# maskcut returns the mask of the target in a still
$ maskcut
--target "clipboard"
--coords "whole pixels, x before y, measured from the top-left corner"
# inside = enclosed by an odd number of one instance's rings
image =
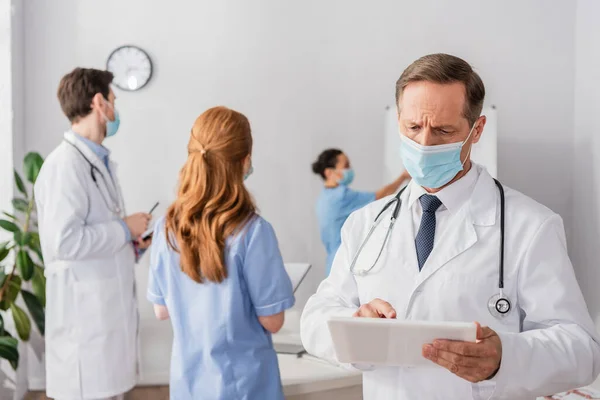
[[[295,294],[297,290],[300,285],[304,280],[308,273],[311,268],[311,264],[305,263],[285,263],[284,266],[287,273],[292,283],[293,289],[293,293]]]
[[[334,317],[327,321],[338,361],[342,363],[403,367],[431,366],[438,366],[422,356],[422,346],[432,342],[437,339],[445,339],[472,342],[476,342],[476,323],[454,322],[406,321],[391,319],[382,319],[347,317]]]
[[[149,223],[149,228],[140,236],[143,241],[148,240],[153,234],[155,226],[155,221],[150,224]],[[156,202],[150,210],[148,214],[152,215],[152,214],[156,209],[160,203]]]

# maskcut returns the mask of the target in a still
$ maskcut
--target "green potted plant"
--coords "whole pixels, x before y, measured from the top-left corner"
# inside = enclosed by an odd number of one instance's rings
[[[6,231],[10,240],[0,243],[0,357],[9,361],[12,367],[16,370],[19,364],[18,340],[5,329],[5,322],[8,318],[12,318],[18,338],[23,341],[28,341],[31,333],[32,320],[43,337],[45,320],[45,281],[42,255],[35,211],[35,202],[33,188],[27,188],[35,183],[44,159],[37,153],[29,153],[24,157],[23,169],[28,185],[15,170],[14,175],[15,184],[19,195],[12,200],[14,212],[3,211],[0,216],[0,230]],[[24,304],[29,313],[24,310],[19,304]],[[23,303],[18,300],[23,299]]]

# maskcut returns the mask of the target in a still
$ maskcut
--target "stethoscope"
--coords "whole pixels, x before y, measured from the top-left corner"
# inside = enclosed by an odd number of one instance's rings
[[[74,144],[67,140],[64,141],[72,146],[85,160],[89,164],[90,168],[90,172],[92,179],[94,183],[98,189],[104,202],[107,207],[113,214],[117,215],[121,215],[122,210],[119,204],[119,193],[117,192],[114,197],[111,191],[109,184],[101,170]],[[109,200],[106,199],[105,192],[101,189],[96,176],[96,173],[98,173],[102,179],[104,183],[105,188],[108,193]],[[112,202],[112,206],[108,204]]]
[[[377,215],[371,227],[352,260],[350,267],[350,272],[356,276],[363,276],[368,274],[375,266],[379,260],[383,252],[390,237],[391,232],[399,214],[402,202],[401,196],[406,188],[406,186],[388,202],[384,206]],[[491,314],[496,317],[505,317],[511,309],[511,304],[507,296],[504,295],[504,249],[505,227],[505,198],[503,186],[498,180],[494,179],[496,185],[500,194],[500,250],[498,278],[498,284],[499,292],[491,297],[488,302],[488,308]],[[382,216],[392,205],[395,205],[392,212],[389,225],[381,247],[375,260],[368,269],[354,270],[359,256],[378,225]]]

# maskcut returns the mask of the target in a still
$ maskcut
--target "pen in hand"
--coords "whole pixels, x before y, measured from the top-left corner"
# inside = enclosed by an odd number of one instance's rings
[[[156,203],[151,209],[148,214],[152,214],[154,210],[158,207],[159,203],[160,202],[156,202]]]

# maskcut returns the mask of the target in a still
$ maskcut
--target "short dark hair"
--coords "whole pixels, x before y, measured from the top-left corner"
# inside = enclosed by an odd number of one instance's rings
[[[415,61],[409,66],[404,71],[396,83],[396,103],[398,107],[404,90],[409,83],[423,81],[445,84],[460,82],[464,84],[466,90],[464,116],[472,126],[475,122],[482,112],[485,93],[485,87],[480,77],[467,62],[460,58],[446,54],[439,53],[424,56]]]
[[[62,78],[59,85],[57,95],[64,114],[72,123],[77,121],[81,118],[87,116],[91,111],[91,105],[93,98],[97,93],[101,93],[105,99],[108,99],[110,91],[110,85],[113,80],[113,74],[108,71],[84,68],[76,68]]]
[[[314,173],[320,175],[325,180],[325,170],[329,168],[335,168],[337,161],[337,157],[344,153],[338,149],[327,149],[322,152],[318,157],[316,161],[312,165],[312,169]]]

